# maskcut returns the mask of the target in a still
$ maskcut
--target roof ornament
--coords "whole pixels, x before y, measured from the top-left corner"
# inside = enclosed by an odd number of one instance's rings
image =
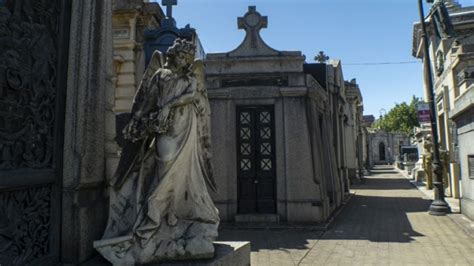
[[[177,0],[162,0],[162,5],[165,6],[166,6],[166,17],[168,18],[172,18],[172,7],[176,5],[177,5]]]
[[[322,63],[326,63],[329,59],[329,55],[328,57],[324,52],[325,51],[320,51],[318,55],[316,56],[315,56],[314,60],[318,62],[324,64]]]
[[[244,29],[250,38],[251,47],[256,48],[257,46],[258,32],[263,28],[267,28],[268,24],[268,20],[267,16],[261,16],[256,10],[256,6],[248,6],[248,12],[242,17],[238,18],[238,29]]]

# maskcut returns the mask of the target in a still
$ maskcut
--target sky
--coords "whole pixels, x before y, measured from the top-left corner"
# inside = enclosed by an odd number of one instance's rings
[[[268,27],[261,30],[261,35],[268,45],[278,50],[291,51],[301,51],[306,57],[306,62],[311,63],[318,52],[323,50],[331,59],[341,59],[345,81],[356,78],[362,93],[364,104],[364,114],[372,114],[378,118],[382,109],[389,111],[396,103],[409,102],[413,95],[423,97],[423,82],[421,60],[412,57],[412,35],[413,23],[419,20],[417,0],[248,0],[178,0],[178,5],[172,9],[179,28],[189,24],[196,29],[206,53],[223,52],[231,51],[241,43],[244,37],[244,31],[237,28],[237,18],[245,14],[249,5],[255,5],[260,14],[268,17]],[[406,64],[361,65],[352,65],[363,63],[395,63],[398,62],[414,62]],[[464,6],[474,5],[474,0],[461,0],[458,2]],[[425,15],[430,7],[425,5]]]

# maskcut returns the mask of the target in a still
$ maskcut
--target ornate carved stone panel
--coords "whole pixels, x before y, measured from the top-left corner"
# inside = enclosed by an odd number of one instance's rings
[[[60,211],[59,186],[57,182],[60,178],[62,158],[58,152],[62,150],[61,143],[63,116],[64,112],[60,110],[64,103],[66,68],[62,66],[67,63],[68,34],[69,4],[68,0],[0,0],[0,265],[52,265],[59,260],[59,215]]]
[[[51,185],[36,187],[0,193],[0,265],[5,262],[5,265],[24,265],[49,254],[50,250],[51,203]]]
[[[6,0],[0,2],[0,170],[19,169],[31,169],[48,168],[52,166],[54,135],[56,83],[57,79],[57,46],[59,15],[60,10],[59,1],[43,0]]]

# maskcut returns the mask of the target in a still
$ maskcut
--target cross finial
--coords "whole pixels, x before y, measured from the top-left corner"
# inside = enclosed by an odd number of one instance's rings
[[[168,18],[172,18],[172,7],[175,5],[177,5],[177,0],[162,0],[162,5],[165,6],[166,6],[166,17]]]
[[[267,16],[261,16],[256,10],[256,6],[248,6],[248,12],[242,17],[238,18],[238,29],[244,29],[250,37],[251,46],[256,48],[257,36],[259,31],[263,28],[267,28],[268,20]]]
[[[329,61],[329,56],[328,56],[323,52],[325,51],[320,51],[318,55],[316,56],[315,56],[314,60],[320,63],[326,63],[328,59]]]

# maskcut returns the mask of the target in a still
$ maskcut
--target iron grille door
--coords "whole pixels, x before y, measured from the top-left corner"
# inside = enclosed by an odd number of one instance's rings
[[[238,211],[243,214],[250,213],[276,213],[275,157],[274,116],[273,106],[242,106],[237,108],[237,136],[238,154],[237,158],[238,174]]]
[[[70,14],[70,0],[25,0],[19,1],[5,0],[0,2],[0,88],[0,265],[50,265],[59,261],[61,190],[63,139],[64,130],[64,110],[66,86],[69,20]]]

